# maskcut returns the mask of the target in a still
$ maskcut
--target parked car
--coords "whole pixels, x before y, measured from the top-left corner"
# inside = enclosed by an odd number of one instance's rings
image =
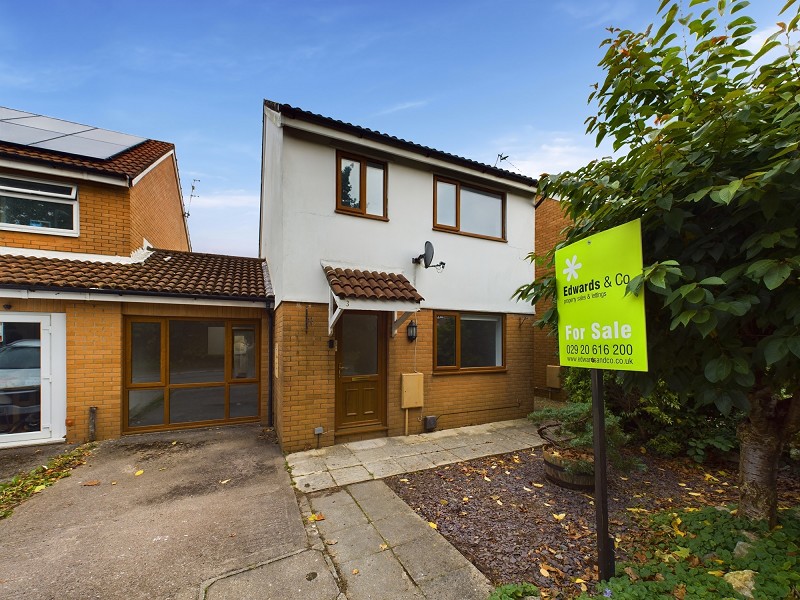
[[[34,339],[22,339],[0,347],[0,432],[13,433],[38,430],[40,421],[41,389],[41,341]]]

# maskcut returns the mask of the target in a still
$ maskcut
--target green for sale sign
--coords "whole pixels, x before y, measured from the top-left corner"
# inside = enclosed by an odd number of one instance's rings
[[[636,220],[596,234],[555,251],[559,347],[560,362],[562,366],[616,370],[648,371],[644,295],[625,294],[626,287],[630,280],[642,273],[641,220]]]

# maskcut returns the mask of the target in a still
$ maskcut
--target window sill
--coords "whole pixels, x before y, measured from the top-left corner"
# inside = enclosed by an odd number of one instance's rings
[[[438,231],[474,238],[504,243],[508,243],[508,239],[496,237],[486,235],[460,231],[452,228],[441,226],[434,225],[432,229]]]
[[[388,222],[389,218],[385,216],[371,215],[358,212],[345,210],[337,208],[334,213],[350,216],[369,219],[379,221]]]
[[[59,229],[8,224],[2,223],[0,226],[0,230],[7,231],[12,231],[21,233],[40,234],[67,237],[79,237],[79,232]]]
[[[503,367],[470,368],[465,369],[439,370],[434,370],[431,374],[435,376],[444,375],[473,375],[490,374],[507,373],[508,371],[507,367],[503,366]]]

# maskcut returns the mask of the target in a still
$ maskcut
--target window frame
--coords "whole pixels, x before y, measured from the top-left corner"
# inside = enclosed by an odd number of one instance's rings
[[[0,178],[15,181],[46,185],[65,188],[71,191],[67,194],[60,194],[56,192],[50,192],[30,189],[23,186],[17,187],[0,182],[0,196],[58,204],[73,206],[73,227],[69,229],[36,226],[7,223],[0,221],[0,230],[72,237],[78,237],[80,233],[80,216],[78,194],[78,186],[74,184],[44,180],[18,176],[14,174],[0,173]]]
[[[507,197],[506,193],[477,185],[462,182],[458,180],[434,174],[433,185],[433,229],[481,239],[496,241],[507,242],[506,213]],[[501,203],[501,237],[465,231],[461,230],[461,190],[462,186],[478,192],[500,197]],[[456,189],[455,200],[455,226],[438,224],[438,182],[454,185]]]
[[[336,171],[335,194],[335,209],[336,213],[383,221],[388,221],[388,162],[340,150],[337,149],[335,165]],[[341,205],[341,167],[342,159],[360,163],[360,170],[359,185],[362,192],[362,200],[360,209],[347,208]],[[375,215],[367,213],[367,169],[368,165],[380,166],[383,171],[383,215]]]
[[[433,315],[433,351],[432,358],[434,374],[498,373],[507,371],[506,360],[506,315],[502,313],[495,313],[479,311],[434,310]],[[462,315],[479,315],[495,317],[499,317],[499,325],[501,332],[501,354],[502,360],[500,365],[476,367],[461,367],[461,319]],[[441,366],[437,365],[438,353],[438,320],[440,316],[455,317],[455,365],[447,365]]]
[[[263,398],[261,364],[261,322],[255,319],[230,319],[215,317],[167,317],[129,316],[125,318],[123,370],[124,374],[121,419],[122,433],[136,433],[208,426],[218,424],[257,422],[261,419]],[[215,322],[224,322],[225,334],[224,376],[222,381],[212,381],[185,383],[171,383],[169,367],[169,324],[174,321]],[[225,388],[225,415],[223,419],[215,419],[173,423],[169,422],[170,406],[170,391],[197,388],[220,387]],[[132,383],[132,328],[134,323],[159,323],[161,327],[160,353],[161,351],[160,381]],[[163,388],[164,404],[163,424],[138,426],[131,427],[128,422],[128,391]],[[235,328],[252,328],[254,332],[255,356],[255,378],[233,378],[234,347],[233,332]],[[251,385],[257,384],[258,396],[257,403],[258,413],[252,416],[230,417],[230,405],[231,387],[238,385]]]

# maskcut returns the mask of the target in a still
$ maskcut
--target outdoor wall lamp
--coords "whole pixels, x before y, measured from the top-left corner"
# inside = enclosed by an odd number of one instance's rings
[[[407,327],[407,334],[408,340],[414,342],[417,338],[417,325],[415,321],[411,320]]]

